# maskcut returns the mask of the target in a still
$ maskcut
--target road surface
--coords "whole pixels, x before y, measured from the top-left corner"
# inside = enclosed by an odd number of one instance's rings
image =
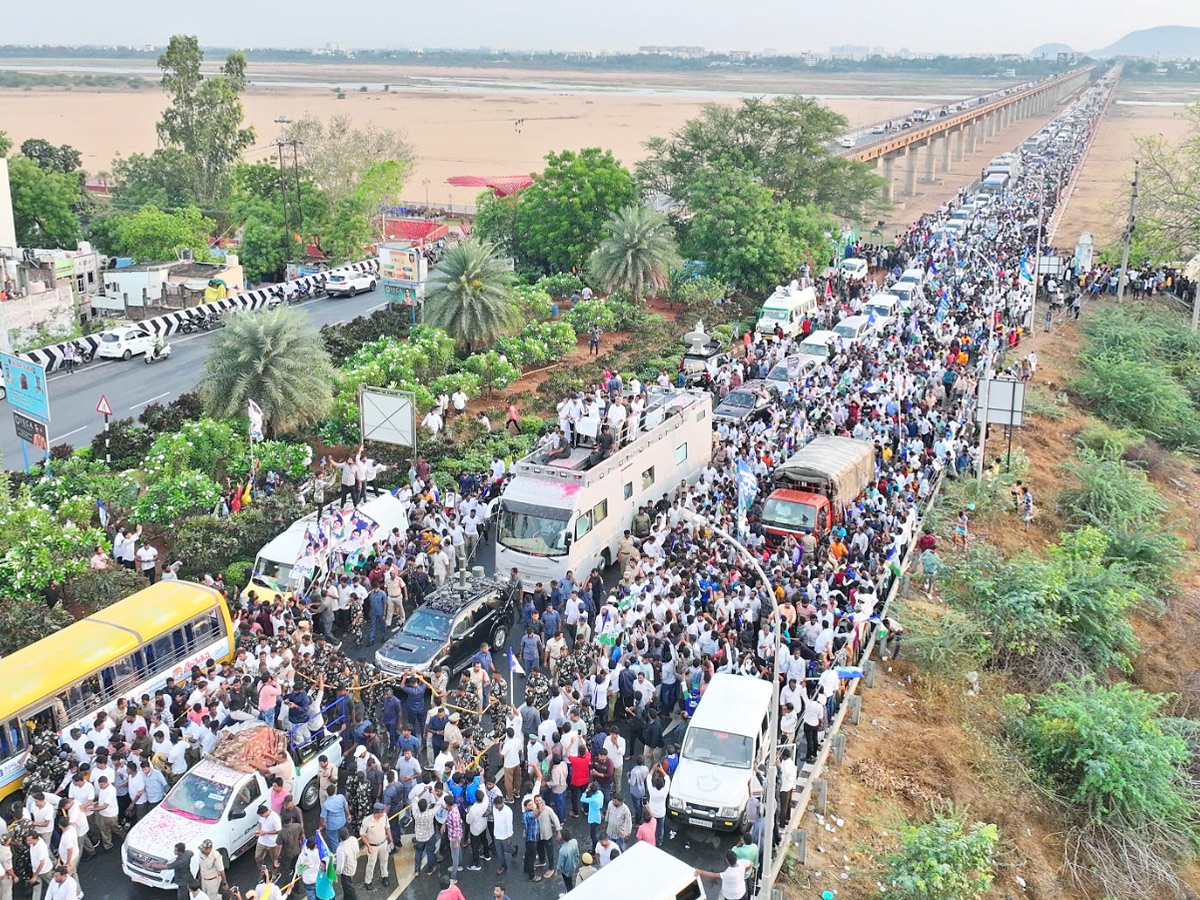
[[[48,379],[51,419],[49,431],[52,446],[66,442],[76,446],[88,444],[103,428],[103,418],[96,410],[101,394],[105,395],[116,418],[138,417],[145,406],[151,403],[169,403],[180,395],[196,388],[204,361],[219,329],[171,337],[172,354],[170,359],[147,366],[142,356],[135,356],[130,361],[98,359],[69,375],[61,371],[51,374]],[[383,293],[378,291],[351,298],[319,298],[297,306],[315,326],[343,322],[384,306]],[[13,421],[5,403],[0,403],[3,412],[0,424],[0,449],[4,468],[11,470],[24,468],[21,441],[17,438]],[[27,447],[32,462],[37,460],[32,447]]]

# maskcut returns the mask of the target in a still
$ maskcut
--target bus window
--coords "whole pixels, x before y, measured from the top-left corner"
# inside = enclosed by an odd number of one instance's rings
[[[130,655],[129,659],[139,677],[146,677],[149,673],[147,665],[143,651],[139,649],[135,651]]]
[[[623,497],[627,500],[631,498],[633,494],[633,487],[632,482],[624,484],[623,493]]]
[[[188,638],[184,628],[178,628],[171,633],[171,638],[174,650],[175,658],[180,658],[187,654],[188,646]]]
[[[592,509],[591,513],[593,525],[597,525],[602,522],[607,518],[607,509],[608,505],[607,500],[603,500]]]
[[[216,616],[212,614],[207,614],[191,622],[191,626],[197,645],[204,645],[210,643],[218,638],[220,633],[219,622]]]
[[[575,539],[577,540],[583,537],[591,530],[592,524],[590,511],[580,514],[576,521],[575,532]]]
[[[654,467],[651,467],[642,473],[642,490],[645,491],[649,489],[654,483],[655,479],[655,471]]]
[[[688,456],[688,447],[686,442],[677,447],[675,451],[675,457],[676,465],[681,464],[687,460]]]
[[[157,639],[151,644],[145,645],[149,656],[151,647],[153,651],[152,669],[156,674],[170,669],[174,660],[171,636],[164,636]]]
[[[14,717],[0,727],[0,759],[7,760],[24,749],[24,743],[20,719]]]

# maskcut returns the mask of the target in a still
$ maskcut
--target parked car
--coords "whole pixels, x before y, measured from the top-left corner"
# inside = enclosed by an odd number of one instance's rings
[[[328,296],[355,296],[359,293],[376,291],[377,280],[372,273],[352,273],[332,273],[325,282],[325,291]]]
[[[462,580],[448,582],[430,595],[428,599],[409,616],[402,630],[388,639],[376,653],[375,662],[384,672],[392,674],[422,673],[446,665],[453,675],[466,669],[481,643],[487,641],[499,651],[505,644],[514,612],[514,603],[500,580],[482,575],[471,575]]]
[[[147,353],[154,347],[155,336],[141,324],[131,326],[121,326],[104,332],[100,335],[97,356],[104,358],[117,358],[128,360],[134,355]]]
[[[745,383],[729,392],[713,411],[714,421],[725,421],[731,424],[746,424],[768,418],[773,404],[777,397],[777,392],[773,383],[761,380],[753,380]]]

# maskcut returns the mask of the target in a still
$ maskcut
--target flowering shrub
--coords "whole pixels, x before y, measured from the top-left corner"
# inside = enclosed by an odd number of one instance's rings
[[[430,391],[435,394],[445,391],[448,395],[452,394],[460,388],[470,398],[478,397],[480,390],[479,376],[469,371],[460,371],[442,376],[430,384]]]
[[[604,300],[595,298],[579,302],[566,314],[566,320],[578,334],[586,333],[592,325],[597,325],[602,331],[609,332],[615,330],[617,318],[615,313]]]
[[[584,286],[582,281],[576,274],[568,273],[558,273],[540,278],[535,286],[554,298],[563,299],[581,291]]]
[[[520,369],[509,362],[507,358],[493,349],[485,352],[472,355],[464,364],[464,370],[473,373],[478,377],[479,386],[487,396],[491,396],[493,390],[504,388],[520,377]]]
[[[235,441],[233,429],[228,423],[208,418],[184,422],[177,431],[160,434],[154,441],[142,465],[142,469],[148,479],[155,480],[194,470],[217,474],[225,472],[233,450]]]
[[[2,475],[0,482],[0,596],[6,601],[13,598],[34,597],[52,580],[62,581],[86,568],[88,559],[96,546],[107,542],[105,535],[97,529],[70,522],[61,521],[50,507],[36,502],[29,487],[24,485],[13,496],[9,490],[7,475]]]
[[[136,501],[134,514],[138,522],[167,525],[182,517],[212,510],[220,497],[220,488],[212,478],[199,471],[186,471],[174,476],[152,483]]]
[[[505,355],[515,364],[523,368],[545,365],[562,359],[568,351],[575,347],[577,340],[574,328],[566,322],[556,322],[530,323],[515,336],[501,339],[496,342],[496,349]]]
[[[551,314],[553,302],[553,298],[540,284],[535,286],[523,285],[517,285],[511,289],[511,297],[520,310],[523,319],[527,321],[534,321],[547,319]]]
[[[275,440],[269,440],[255,443],[252,452],[248,444],[242,444],[230,465],[230,472],[244,473],[249,471],[251,463],[251,451],[258,462],[260,473],[272,472],[291,477],[303,477],[308,470],[307,462],[311,452],[305,445]]]

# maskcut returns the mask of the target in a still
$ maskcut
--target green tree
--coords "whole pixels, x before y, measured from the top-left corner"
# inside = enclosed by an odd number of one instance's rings
[[[83,161],[79,151],[67,144],[56,146],[43,139],[31,138],[23,142],[20,149],[22,155],[34,161],[40,168],[65,174],[74,174],[78,172]]]
[[[453,338],[458,345],[469,350],[492,343],[503,334],[514,329],[520,322],[519,312],[509,293],[514,278],[492,244],[469,241],[450,247],[427,280],[425,296],[425,324],[442,329]]]
[[[814,99],[795,96],[772,98],[747,98],[737,105],[708,104],[669,138],[655,138],[647,143],[648,157],[637,165],[639,180],[646,191],[665,194],[695,210],[696,182],[734,171],[751,176],[780,200],[795,206],[811,205],[843,217],[862,220],[879,206],[882,182],[865,164],[840,157],[829,148],[848,127],[847,119]]]
[[[824,255],[825,232],[839,229],[833,218],[810,207],[799,207],[778,201],[772,191],[743,170],[731,169],[723,172],[712,172],[694,181],[687,205],[695,212],[684,227],[683,248],[686,257],[706,261],[712,275],[744,291],[767,291],[793,277],[807,259]]]
[[[1185,107],[1183,114],[1189,125],[1182,138],[1174,142],[1159,134],[1139,139],[1137,155],[1140,161],[1136,212],[1135,239],[1145,247],[1152,247],[1157,255],[1156,262],[1189,259],[1200,244],[1200,101]],[[1141,261],[1134,254],[1130,261]]]
[[[201,203],[197,189],[200,179],[197,159],[178,148],[160,148],[149,154],[135,154],[115,160],[113,166],[114,185],[112,207],[126,211],[134,210],[149,204],[168,210]]]
[[[161,85],[171,99],[157,126],[158,137],[165,147],[176,148],[195,160],[195,197],[203,203],[215,203],[225,196],[229,169],[254,142],[254,129],[243,126],[243,110],[240,95],[246,86],[245,57],[241,52],[230,53],[218,74],[204,78],[202,73],[203,53],[195,36],[173,35],[164,53],[159,56],[158,65],[162,73]]]
[[[520,194],[501,197],[490,189],[476,196],[476,213],[473,226],[473,233],[480,239],[495,245],[499,251],[510,257],[517,258],[520,253],[520,239],[518,230]]]
[[[232,317],[218,335],[204,365],[200,390],[207,412],[215,418],[243,415],[251,398],[262,408],[267,429],[273,433],[287,432],[316,422],[332,407],[333,368],[319,334],[309,323],[304,315],[296,310],[282,308],[268,312]]]
[[[75,175],[42,168],[30,158],[19,155],[9,160],[9,181],[17,241],[20,246],[40,248],[74,248],[80,235],[80,223],[76,209],[82,199],[81,180]]]
[[[118,214],[108,217],[109,222],[100,228],[104,232],[105,250],[116,255],[129,256],[141,261],[176,260],[181,250],[191,249],[197,258],[206,258],[210,238],[216,226],[214,221],[206,217],[196,207],[186,207],[175,212],[167,212],[148,204],[132,214]]]
[[[616,159],[611,152],[591,147],[577,152],[569,151],[547,154],[545,167],[532,186],[520,193],[518,203],[520,258],[548,272],[568,271],[582,267],[591,252],[601,241],[604,223],[612,212],[637,203],[638,193],[633,177]]]
[[[643,205],[634,205],[614,212],[604,225],[604,237],[589,259],[589,271],[610,291],[621,289],[629,292],[634,302],[641,302],[648,291],[662,291],[668,286],[670,269],[681,263],[674,234],[665,216]]]
[[[367,193],[374,193],[383,188],[374,199],[397,194],[411,170],[413,159],[412,150],[401,131],[379,127],[374,122],[358,125],[347,115],[336,115],[326,123],[314,117],[304,117],[288,127],[285,137],[299,141],[299,160],[306,173],[325,193],[331,206],[356,195],[371,169],[381,163],[393,164],[371,176],[377,180],[376,187]]]
[[[996,825],[977,822],[967,827],[964,814],[951,808],[935,809],[931,822],[904,826],[900,832],[901,848],[885,857],[884,880],[889,888],[887,895],[898,900],[976,900],[986,894],[993,882],[995,873],[995,854],[1000,832]]]

